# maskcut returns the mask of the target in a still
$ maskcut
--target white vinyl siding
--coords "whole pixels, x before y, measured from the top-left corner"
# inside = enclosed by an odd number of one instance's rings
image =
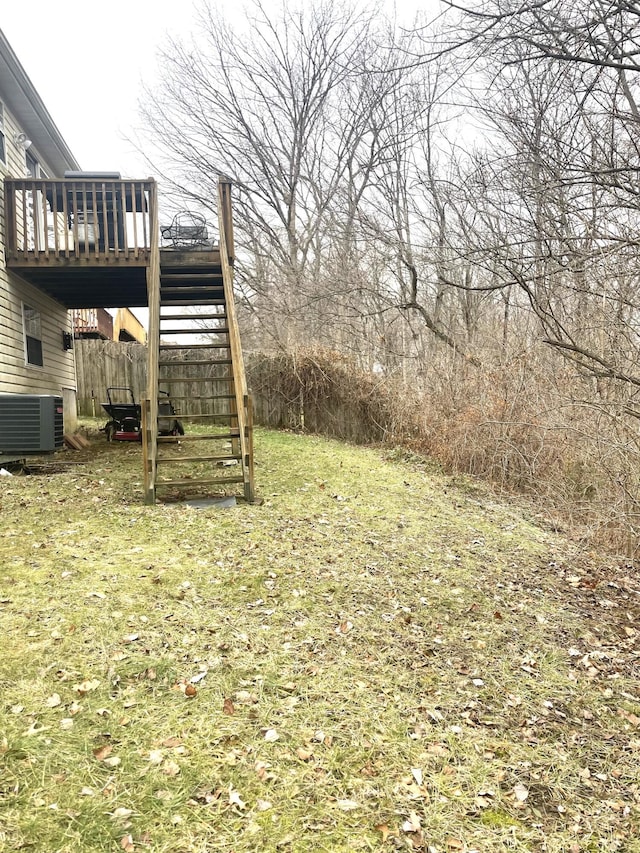
[[[63,347],[62,331],[71,332],[70,316],[64,307],[37,289],[0,268],[0,393],[60,394],[63,387],[76,388],[74,356],[73,350],[65,351]],[[25,332],[23,318],[23,305],[27,305],[39,313],[43,366],[27,364],[25,356]]]
[[[0,339],[0,393],[52,394],[64,396],[65,402],[65,430],[74,431],[77,423],[75,400],[76,385],[74,351],[63,349],[62,332],[72,332],[70,316],[65,308],[42,291],[6,269],[4,248],[5,232],[4,209],[4,177],[23,178],[27,176],[27,160],[25,147],[15,140],[24,131],[8,108],[2,79],[0,79]],[[39,316],[43,366],[27,364],[23,305],[33,308]],[[38,150],[38,137],[32,137],[33,141],[28,150],[31,164],[37,164],[38,173],[35,178],[57,173]]]
[[[0,100],[0,163],[6,164],[6,141],[5,134],[4,111],[4,105]]]

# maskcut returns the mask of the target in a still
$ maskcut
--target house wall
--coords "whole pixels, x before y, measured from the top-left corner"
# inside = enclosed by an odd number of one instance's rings
[[[113,340],[133,340],[143,344],[146,343],[146,331],[135,315],[127,308],[118,308],[114,317]]]
[[[64,411],[65,431],[72,432],[77,428],[76,377],[73,350],[63,351],[62,332],[72,332],[69,312],[59,303],[6,269],[4,246],[5,224],[4,197],[4,176],[22,177],[26,175],[25,150],[14,143],[14,137],[21,129],[3,100],[6,164],[0,164],[0,393],[54,394],[63,396],[65,407]],[[26,363],[23,315],[23,302],[40,312],[44,364],[41,368]],[[47,174],[51,174],[48,164],[42,160],[34,143],[29,150]]]

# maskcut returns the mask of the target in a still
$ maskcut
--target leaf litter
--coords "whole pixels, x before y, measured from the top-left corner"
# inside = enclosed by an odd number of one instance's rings
[[[84,472],[12,478],[1,494],[6,537],[0,538],[1,598],[6,642],[0,665],[3,687],[0,757],[4,793],[0,851],[27,848],[36,831],[42,850],[277,851],[421,850],[426,851],[640,851],[639,807],[640,705],[637,683],[638,587],[633,568],[584,553],[478,487],[436,474],[427,463],[313,437],[257,431],[257,478],[266,504],[227,512],[195,510],[179,505],[144,507],[131,485],[139,480],[139,447],[108,445],[94,436]]]

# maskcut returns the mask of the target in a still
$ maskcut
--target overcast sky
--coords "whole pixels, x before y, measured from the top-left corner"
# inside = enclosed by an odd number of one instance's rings
[[[24,6],[17,0],[1,0],[0,26],[83,170],[118,171],[126,177],[147,178],[150,170],[143,158],[125,138],[134,136],[138,122],[137,103],[141,95],[141,81],[152,83],[158,69],[157,52],[170,36],[189,36],[197,27],[196,9],[202,0],[45,0],[32,0]],[[416,9],[438,6],[437,0],[383,0],[382,4],[390,11],[411,18]],[[217,4],[227,20],[242,16],[243,0],[218,0]],[[268,7],[277,0],[263,0]]]
[[[170,37],[187,37],[197,29],[197,8],[202,0],[94,0],[32,0],[25,7],[17,0],[1,0],[0,26],[55,122],[83,170],[120,172],[125,177],[143,178],[152,175],[143,157],[127,139],[135,137],[142,81],[152,84],[158,70],[157,52]],[[417,9],[438,5],[436,0],[382,0],[386,7],[410,18]],[[242,16],[243,0],[217,0],[227,20]],[[146,323],[146,310],[136,311]],[[265,0],[267,5],[278,0]]]
[[[168,35],[188,35],[194,27],[194,0],[33,0],[24,6],[17,1],[3,0],[0,15],[0,26],[82,168],[86,170],[118,171],[129,177],[146,177],[149,171],[142,158],[123,137],[130,136],[137,123],[137,106],[142,80],[152,81],[157,67],[156,52]]]

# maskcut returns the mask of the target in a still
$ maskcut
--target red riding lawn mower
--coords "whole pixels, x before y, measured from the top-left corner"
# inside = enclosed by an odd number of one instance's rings
[[[141,426],[141,407],[135,400],[132,389],[128,387],[113,386],[106,388],[108,403],[102,404],[110,419],[101,430],[105,433],[107,441],[140,441],[142,437]],[[175,417],[176,413],[170,400],[168,392],[160,391],[163,396],[158,402],[159,423],[159,434],[179,436],[184,435],[184,428],[181,422]]]

